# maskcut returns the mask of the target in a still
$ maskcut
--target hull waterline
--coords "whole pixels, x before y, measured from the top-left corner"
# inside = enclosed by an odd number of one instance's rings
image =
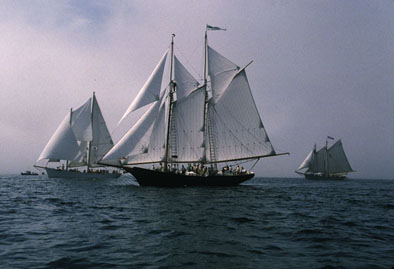
[[[157,171],[136,167],[123,167],[123,169],[132,174],[136,179],[140,186],[172,187],[200,186],[236,186],[254,177],[253,173],[249,174],[233,175],[218,175],[206,176],[188,175]]]
[[[318,179],[327,180],[342,180],[348,178],[344,175],[326,175],[308,174],[304,174],[305,178],[308,179],[313,179],[320,180]]]
[[[81,171],[60,170],[52,168],[45,168],[48,178],[55,178],[76,179],[99,179],[112,178],[116,178],[120,177],[120,173],[97,173],[91,172],[87,173],[79,172]]]

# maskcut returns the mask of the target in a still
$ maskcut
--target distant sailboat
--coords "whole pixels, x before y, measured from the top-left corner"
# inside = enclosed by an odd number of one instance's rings
[[[141,186],[234,186],[252,178],[255,174],[238,166],[233,168],[227,165],[219,170],[216,164],[250,160],[257,160],[261,158],[280,155],[276,153],[269,139],[262,122],[249,86],[245,70],[221,55],[207,44],[207,32],[205,32],[204,81],[201,86],[174,54],[174,34],[170,48],[170,53],[166,51],[151,75],[123,116],[121,121],[130,113],[145,106],[150,106],[145,113],[104,157],[102,163],[122,168],[133,175]],[[163,90],[161,86],[167,54],[170,54],[169,65],[169,82]],[[153,165],[151,169],[143,166],[148,164]],[[208,85],[207,74],[211,78]],[[207,27],[207,30],[218,30],[211,28]]]
[[[113,146],[113,142],[101,112],[94,93],[84,104],[74,111],[71,109],[55,132],[52,136],[39,157],[35,166],[36,167],[45,169],[49,178],[116,178],[121,175],[115,171],[110,172],[105,169],[96,169],[102,166],[97,163]],[[53,162],[59,163],[58,168],[51,168],[47,165]],[[46,166],[40,166],[37,163],[46,159],[48,161]],[[82,166],[85,170],[81,171]]]
[[[38,175],[38,173],[30,171],[31,170],[27,170],[24,172],[19,173],[24,176],[34,176]]]
[[[325,147],[321,148],[320,150],[316,151],[316,144],[313,149],[306,158],[301,164],[296,171],[296,173],[304,175],[308,179],[342,179],[346,178],[347,174],[351,172],[355,172],[351,167],[349,162],[344,151],[341,140],[339,140],[332,145],[332,146],[328,148],[328,139],[334,139],[328,136]]]

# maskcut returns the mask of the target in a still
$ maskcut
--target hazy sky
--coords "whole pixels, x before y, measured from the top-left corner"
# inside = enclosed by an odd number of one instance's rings
[[[263,159],[255,168],[258,176],[295,176],[294,171],[316,143],[322,147],[327,135],[342,139],[344,147],[353,168],[358,171],[350,177],[365,178],[394,178],[394,1],[293,0],[219,1],[210,0],[182,1],[18,1],[0,1],[0,129],[0,173],[16,173],[31,168],[50,137],[71,107],[75,108],[82,104],[95,92],[108,126],[112,130],[169,45],[172,33],[176,34],[176,48],[181,59],[198,79],[202,76],[203,37],[206,23],[229,29],[209,33],[209,44],[241,67],[254,59],[247,72],[259,111],[269,136],[277,152],[290,152],[292,155]]]

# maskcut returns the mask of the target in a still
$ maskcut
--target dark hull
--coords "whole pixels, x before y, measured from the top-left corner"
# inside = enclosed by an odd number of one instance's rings
[[[39,174],[37,173],[33,173],[25,172],[21,172],[21,175],[28,176],[36,176]]]
[[[332,180],[341,180],[346,179],[346,176],[344,175],[329,175],[311,174],[304,174],[305,178],[308,179],[315,179]]]
[[[254,174],[230,175],[201,176],[193,175],[188,175],[178,174],[167,172],[156,171],[137,167],[123,167],[123,169],[132,174],[136,179],[140,186],[172,187],[200,186],[236,186],[254,177]]]
[[[88,173],[84,173],[80,171],[64,170],[59,170],[47,167],[45,169],[49,178],[55,178],[76,179],[101,179],[112,178],[116,178],[120,177],[120,173],[94,173],[90,172]]]

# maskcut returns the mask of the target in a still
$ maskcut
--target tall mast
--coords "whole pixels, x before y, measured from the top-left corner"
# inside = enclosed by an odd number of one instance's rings
[[[89,141],[88,144],[88,150],[87,167],[87,171],[88,173],[90,168],[91,152],[91,143],[92,141]],[[95,92],[93,92],[93,94],[91,106],[91,120],[92,136],[92,140],[93,140],[93,109],[95,97]]]
[[[325,154],[324,158],[325,156],[324,162],[325,168],[324,166],[325,171],[325,175],[328,175],[328,137],[326,140],[325,150]]]
[[[205,35],[204,52],[204,85],[208,84],[207,83],[207,30],[205,31]]]
[[[71,127],[72,121],[72,108],[70,108],[70,123],[69,121],[70,125]],[[65,170],[68,171],[69,161],[70,160],[66,160],[66,165]]]
[[[167,133],[165,149],[165,150],[164,171],[167,172],[168,158],[169,145],[170,131],[170,126],[172,113],[173,101],[173,94],[175,91],[175,83],[173,79],[173,69],[174,49],[174,40],[175,34],[172,34],[171,47],[170,69],[170,77],[169,102],[169,112],[167,126]]]
[[[208,98],[207,75],[207,41],[207,29],[205,32],[204,53],[204,80],[205,92],[204,113],[204,119],[203,126],[207,141],[207,145],[205,145],[205,153],[206,155],[206,150],[208,147],[210,154],[210,162],[215,161],[214,155],[215,156],[214,152],[212,152],[214,149],[213,144],[212,146],[213,141],[211,141],[212,133],[212,126],[208,126]],[[217,169],[217,165],[216,163],[212,164],[214,165],[215,169]]]

